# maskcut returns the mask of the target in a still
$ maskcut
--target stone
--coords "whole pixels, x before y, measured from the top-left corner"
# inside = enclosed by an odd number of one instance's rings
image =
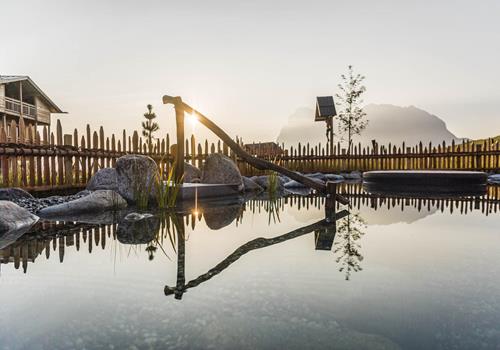
[[[325,174],[326,181],[328,181],[341,182],[345,180],[343,176],[342,175],[334,174]]]
[[[269,175],[263,175],[259,176],[256,176],[249,178],[263,188],[264,190],[268,190],[269,186]],[[284,188],[284,184],[288,182],[286,177],[284,177],[278,176],[277,179],[278,183],[278,187],[277,190],[281,192]]]
[[[25,209],[10,201],[0,200],[0,233],[4,233],[10,231],[24,229],[22,228],[30,227],[37,222],[39,218]]]
[[[131,221],[139,221],[148,218],[152,217],[154,215],[147,213],[139,213],[133,212],[131,213],[130,213],[124,217],[124,220]]]
[[[500,174],[493,174],[488,177],[488,183],[493,184],[500,184]]]
[[[362,179],[362,175],[361,172],[357,171],[354,171],[350,173],[342,173],[341,175],[344,179],[349,180],[358,180]]]
[[[118,191],[118,186],[117,173],[114,168],[102,168],[98,172],[94,174],[87,185],[86,189],[90,191],[103,190],[109,190]]]
[[[264,188],[249,178],[247,177],[243,177],[243,181],[244,187],[245,192],[259,192],[264,190]]]
[[[183,181],[186,183],[199,183],[201,180],[201,170],[194,166],[186,162],[184,165],[184,177]]]
[[[284,188],[286,189],[299,188],[304,188],[308,187],[298,181],[292,180],[284,184]],[[324,184],[324,181],[320,180],[321,179],[313,178],[311,177],[310,179],[321,184]]]
[[[126,200],[130,203],[136,202],[136,198],[139,193],[149,192],[149,201],[155,201],[154,190],[155,182],[158,172],[158,168],[153,159],[147,156],[139,155],[127,155],[119,158],[116,163],[116,168],[118,187],[118,193]]]
[[[239,191],[243,191],[244,189],[243,179],[239,170],[235,163],[228,157],[219,153],[212,154],[207,157],[203,168],[202,174],[201,183],[216,184],[224,184],[237,185]]]
[[[55,205],[42,209],[39,213],[40,217],[51,218],[57,217],[76,216],[87,213],[99,213],[105,211],[122,209],[127,207],[127,202],[116,192],[109,190],[97,190],[89,195],[72,201]]]
[[[0,188],[0,200],[3,200],[12,201],[16,202],[21,199],[33,199],[34,197],[29,193],[20,188]]]

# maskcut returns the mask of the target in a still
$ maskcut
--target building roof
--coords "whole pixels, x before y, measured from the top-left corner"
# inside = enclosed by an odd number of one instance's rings
[[[40,95],[45,101],[49,106],[51,109],[50,111],[53,113],[66,113],[61,110],[39,87],[33,82],[29,76],[13,75],[0,75],[0,84],[6,84],[21,81],[28,81],[32,86]]]
[[[315,117],[315,121],[324,121],[328,118],[329,118],[333,117],[337,115],[336,113],[335,104],[333,98],[333,96],[319,96],[321,97],[317,97],[316,110]]]

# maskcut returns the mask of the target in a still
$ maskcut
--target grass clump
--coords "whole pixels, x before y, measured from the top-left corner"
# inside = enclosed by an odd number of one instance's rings
[[[175,166],[172,166],[165,179],[162,168],[156,176],[155,187],[155,193],[157,205],[158,209],[167,209],[175,207],[179,191],[180,191],[182,178],[178,180],[175,175]]]

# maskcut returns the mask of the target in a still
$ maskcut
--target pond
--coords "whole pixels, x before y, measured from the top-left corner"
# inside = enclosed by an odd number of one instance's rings
[[[351,208],[338,204],[336,225],[324,223],[324,198],[313,196],[293,196],[271,200],[265,198],[201,204],[177,214],[162,214],[127,226],[123,222],[87,223],[42,223],[15,242],[1,248],[0,305],[0,349],[160,349],[177,348],[252,349],[256,348],[383,349],[497,349],[500,342],[500,270],[497,265],[500,254],[500,203],[490,197],[450,199],[384,198],[369,195],[357,186],[350,193]]]

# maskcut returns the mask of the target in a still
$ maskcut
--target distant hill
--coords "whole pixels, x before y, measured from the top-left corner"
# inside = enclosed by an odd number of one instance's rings
[[[369,104],[364,109],[369,120],[369,125],[362,135],[354,140],[355,143],[370,144],[374,138],[381,146],[389,143],[400,144],[404,141],[409,147],[421,141],[425,144],[431,142],[435,144],[444,142],[448,143],[453,140],[457,142],[461,140],[448,130],[444,121],[438,117],[413,106],[403,107],[386,104]],[[304,143],[308,142],[311,144],[326,143],[326,127],[324,122],[314,122],[314,111],[309,108],[300,108],[289,117],[288,124],[282,128],[277,138],[278,143],[283,142],[287,145],[294,145],[299,142]]]

